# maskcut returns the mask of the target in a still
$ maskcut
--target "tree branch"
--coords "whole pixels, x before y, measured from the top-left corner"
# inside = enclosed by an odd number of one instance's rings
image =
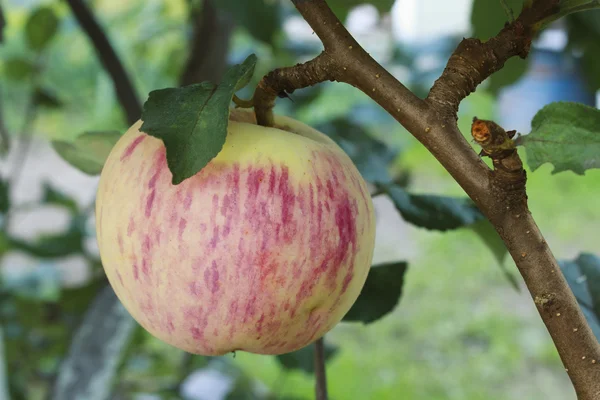
[[[10,139],[10,135],[6,126],[4,118],[4,113],[2,97],[2,91],[0,86],[0,155],[7,153],[10,149],[11,142]]]
[[[463,39],[451,56],[444,71],[431,89],[426,101],[431,104],[436,104],[437,109],[448,117],[452,116],[456,118],[460,102],[475,90],[477,86],[495,72],[501,69],[509,58],[516,56],[526,58],[529,52],[532,40],[535,34],[539,30],[541,21],[558,11],[559,0],[534,0],[530,6],[525,5],[523,11],[515,21],[505,26],[498,35],[485,42],[473,38]]]
[[[89,38],[93,45],[97,55],[100,61],[112,79],[114,88],[121,106],[125,112],[128,123],[133,125],[141,116],[142,110],[142,106],[132,82],[127,73],[123,65],[102,28],[88,7],[83,0],[66,0],[79,24]]]
[[[214,4],[214,0],[203,0],[201,9],[191,4],[190,16],[193,31],[190,46],[189,56],[180,78],[180,86],[186,86],[195,83],[206,81],[216,82],[220,81],[227,62],[227,55],[231,33],[233,28],[233,21],[223,13],[218,11]]]
[[[432,153],[473,200],[499,233],[521,273],[543,320],[555,344],[580,400],[600,399],[600,345],[593,334],[553,255],[547,245],[528,209],[525,189],[526,175],[516,149],[511,146],[511,133],[482,121],[476,120],[472,130],[475,135],[482,134],[477,128],[486,127],[494,131],[491,138],[478,140],[483,148],[483,154],[492,157],[494,169],[490,170],[473,150],[457,127],[456,118],[459,103],[492,73],[500,69],[508,58],[517,55],[526,58],[533,37],[543,21],[558,11],[558,0],[529,0],[518,18],[506,27],[495,37],[484,43],[474,39],[464,39],[452,56],[445,71],[434,85],[425,101],[418,98],[367,54],[351,36],[329,8],[325,0],[291,0],[323,42],[325,50],[321,55],[308,63],[275,71],[263,79],[254,97],[255,110],[261,124],[272,125],[272,107],[278,93],[312,85],[325,80],[332,80],[349,83],[367,94],[394,117]],[[316,65],[319,73],[302,75],[306,69],[313,71]]]
[[[254,93],[253,100],[258,125],[269,126],[274,126],[273,109],[275,101],[279,94],[284,93],[290,94],[296,89],[304,88],[321,82],[335,80],[332,71],[335,66],[332,59],[327,53],[324,52],[315,58],[303,64],[298,64],[294,67],[280,68],[273,71],[266,75],[259,83]]]
[[[315,348],[314,357],[315,379],[315,400],[327,400],[328,396],[326,374],[325,352],[324,347],[324,342],[323,338],[319,338],[314,344]]]
[[[4,39],[4,29],[6,25],[6,21],[1,2],[0,4],[0,43],[2,43]]]
[[[326,58],[327,62],[320,65],[329,69],[316,76],[314,81],[302,81],[303,85],[295,88],[305,87],[327,80],[334,80],[350,84],[367,94],[412,133],[443,165],[468,194],[477,190],[484,191],[488,189],[487,176],[489,170],[473,150],[455,124],[440,119],[437,111],[415,95],[379,64],[359,45],[329,8],[325,0],[292,0],[302,15],[324,43],[325,50],[320,57]],[[282,87],[293,81],[290,76],[299,75],[304,64],[276,70],[263,79],[255,94],[254,103],[257,119],[261,125],[272,125],[271,120],[260,117],[271,111],[276,97]],[[270,93],[263,97],[262,92]],[[293,87],[285,90],[291,91]]]

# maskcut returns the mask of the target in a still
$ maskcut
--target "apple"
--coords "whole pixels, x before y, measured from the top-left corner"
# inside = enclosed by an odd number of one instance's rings
[[[367,186],[349,157],[327,136],[293,119],[277,116],[275,128],[257,126],[252,112],[232,110],[224,147],[216,157],[197,174],[178,185],[172,185],[172,175],[166,163],[166,150],[162,141],[140,131],[141,121],[134,124],[114,146],[104,166],[99,183],[96,206],[96,229],[102,264],[115,293],[128,311],[147,331],[165,342],[191,353],[206,355],[219,355],[238,350],[262,354],[280,354],[295,351],[320,338],[340,321],[356,300],[365,282],[372,260],[375,235],[374,210]]]

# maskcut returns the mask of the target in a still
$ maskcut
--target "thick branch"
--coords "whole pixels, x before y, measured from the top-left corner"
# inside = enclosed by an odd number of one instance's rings
[[[226,64],[230,38],[233,27],[233,21],[223,13],[218,11],[214,4],[214,0],[203,0],[201,8],[190,5],[191,22],[193,29],[190,46],[189,57],[180,78],[180,85],[185,86],[203,81],[220,82]]]
[[[494,122],[475,119],[472,126],[472,134],[476,142],[483,146],[482,154],[492,158],[494,167],[491,177],[492,189],[489,196],[481,203],[482,210],[494,225],[502,238],[521,273],[542,318],[555,344],[580,399],[600,399],[600,369],[597,365],[600,361],[600,346],[589,326],[576,299],[563,276],[555,258],[538,228],[527,206],[526,183],[526,174],[516,148],[512,140],[515,131],[506,132]]]
[[[483,163],[464,138],[456,126],[439,119],[438,112],[430,107],[427,103],[420,99],[373,59],[354,39],[335,15],[324,0],[293,0],[298,10],[324,43],[325,53],[330,60],[327,67],[334,80],[351,84],[368,95],[394,117],[431,151],[463,188],[469,193],[487,188],[487,166]],[[272,104],[262,103],[255,98],[255,106],[272,108]]]
[[[79,24],[88,36],[93,45],[99,59],[102,64],[111,77],[119,101],[125,112],[129,124],[133,124],[141,117],[142,109],[141,103],[136,93],[132,82],[119,58],[102,28],[94,16],[92,12],[82,0],[66,0]]]
[[[573,384],[579,400],[593,400],[600,399],[600,347],[565,279],[555,258],[538,228],[530,212],[524,207],[518,207],[510,210],[487,210],[486,214],[499,232],[518,268],[533,298],[540,315],[550,334],[568,374]]]
[[[329,69],[307,79],[298,76],[304,67],[294,67],[269,74],[257,91],[269,96],[255,96],[254,103],[258,115],[270,115],[277,93],[317,83],[326,79],[349,83],[367,94],[401,123],[435,156],[474,201],[499,232],[523,276],[541,315],[552,337],[580,400],[600,399],[600,345],[591,331],[553,256],[529,212],[525,187],[526,177],[517,150],[513,148],[503,148],[510,136],[507,132],[487,143],[483,143],[484,152],[494,160],[494,171],[490,170],[468,144],[458,129],[456,122],[456,111],[461,100],[474,90],[478,84],[500,68],[508,58],[516,55],[527,56],[532,37],[542,21],[557,10],[558,0],[529,0],[517,20],[503,29],[498,36],[485,43],[472,39],[465,39],[455,52],[442,76],[433,87],[426,101],[419,99],[367,54],[348,33],[323,0],[292,0],[300,12],[324,43],[325,51],[319,58],[328,58],[321,67]],[[273,122],[263,120],[262,124],[267,125]]]
[[[529,52],[532,39],[539,27],[539,22],[558,11],[559,0],[535,0],[531,6],[525,8],[518,18],[513,22],[509,24],[496,36],[485,42],[473,38],[463,39],[451,56],[443,73],[433,86],[427,98],[429,104],[434,104],[446,116],[452,116],[456,118],[460,102],[475,90],[477,86],[495,72],[501,69],[509,58],[516,56],[526,58]]]

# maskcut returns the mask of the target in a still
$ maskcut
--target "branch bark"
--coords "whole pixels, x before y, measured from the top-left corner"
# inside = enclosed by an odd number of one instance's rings
[[[463,39],[451,56],[443,73],[430,90],[427,99],[428,103],[435,104],[437,109],[446,116],[456,116],[460,102],[476,89],[478,85],[495,72],[501,69],[509,58],[516,56],[526,58],[529,52],[533,36],[539,28],[540,21],[557,12],[559,5],[559,0],[535,0],[530,4],[525,4],[522,12],[516,20],[503,28],[498,35],[485,42],[472,38]]]
[[[298,64],[294,67],[280,68],[273,71],[266,75],[259,83],[254,93],[253,100],[258,125],[270,126],[274,125],[273,109],[276,99],[280,93],[284,93],[291,94],[294,90],[311,86],[317,83],[335,79],[332,70],[335,66],[332,59],[325,51],[315,58],[303,64]]]
[[[135,123],[141,116],[142,110],[142,106],[133,84],[122,63],[101,26],[83,0],[66,0],[79,24],[91,41],[98,57],[103,66],[111,77],[116,94],[121,105],[126,115],[126,118],[129,124]]]
[[[189,56],[180,78],[180,86],[186,86],[195,83],[206,81],[219,82],[226,67],[229,42],[234,24],[230,18],[215,7],[214,0],[203,0],[201,9],[190,4],[191,9],[190,13],[192,28],[192,35]]]
[[[0,43],[2,43],[4,39],[4,29],[6,25],[6,21],[1,2],[0,4]]]
[[[328,80],[333,80],[350,84],[367,94],[394,117],[430,151],[473,200],[499,233],[521,273],[540,314],[554,342],[580,400],[600,399],[600,345],[591,330],[551,251],[548,247],[527,206],[526,175],[517,150],[510,146],[510,134],[497,126],[496,135],[489,143],[480,142],[485,153],[494,159],[494,170],[488,168],[462,135],[456,123],[458,107],[461,101],[494,72],[499,70],[509,58],[515,56],[526,57],[533,37],[543,21],[557,12],[559,0],[533,0],[528,2],[517,19],[508,25],[495,37],[484,43],[476,39],[464,39],[452,55],[444,72],[436,82],[425,100],[421,100],[377,63],[351,36],[329,8],[325,0],[291,0],[324,44],[324,52],[311,62],[294,67],[279,69],[264,78],[253,99],[258,122],[264,125],[272,124],[272,107],[280,90],[289,91]],[[307,79],[298,78],[309,65],[319,66],[319,73],[304,75]]]

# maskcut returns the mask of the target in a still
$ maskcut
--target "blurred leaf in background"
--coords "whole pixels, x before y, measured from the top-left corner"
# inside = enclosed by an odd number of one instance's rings
[[[506,249],[495,230],[423,149],[398,124],[364,94],[347,85],[329,83],[299,91],[277,103],[278,111],[299,118],[329,135],[348,153],[376,194],[388,196],[405,222],[428,229],[410,230],[396,239],[419,249],[408,275],[407,263],[397,261],[373,266],[359,299],[345,318],[370,324],[343,323],[328,336],[326,351],[331,368],[330,381],[335,398],[488,399],[505,392],[508,398],[533,398],[529,386],[536,386],[535,395],[564,400],[563,372],[553,347],[538,320],[519,302],[519,320],[505,304],[516,299],[504,291],[505,282],[488,265],[496,259],[515,288],[520,285],[506,261]],[[0,288],[0,316],[10,391],[14,399],[48,399],[54,391],[57,400],[79,393],[85,398],[142,399],[146,397],[190,400],[221,385],[227,399],[313,398],[313,345],[279,357],[246,355],[215,357],[192,356],[162,343],[137,326],[132,328],[125,312],[113,303],[103,308],[107,284],[96,255],[86,247],[94,232],[84,223],[94,216],[56,186],[44,180],[36,206],[55,205],[69,212],[66,230],[28,238],[16,237],[10,232],[0,231],[0,257],[13,252],[33,256],[40,262],[24,274],[3,279]],[[26,2],[11,1],[4,42],[1,48],[3,115],[12,133],[21,126],[25,104],[33,98],[37,107],[35,134],[52,140],[55,151],[73,166],[90,175],[98,175],[111,148],[127,128],[110,79],[81,28],[65,6],[34,0]],[[206,58],[203,69],[240,63],[251,53],[257,53],[256,73],[244,93],[249,94],[262,75],[272,69],[301,62],[321,49],[309,30],[307,41],[286,17],[298,17],[289,1],[250,0],[244,2],[212,0],[219,12],[229,16],[235,29],[230,40],[195,40],[202,31],[193,10],[202,9],[202,1],[158,0],[100,0],[89,3],[125,66],[139,95],[178,85],[192,55],[215,44],[229,47],[221,60]],[[561,252],[570,251],[574,243],[591,243],[583,222],[595,219],[588,200],[598,195],[590,184],[584,189],[562,173],[561,181],[531,192],[539,209]],[[432,44],[391,45],[387,67],[423,97],[460,37],[440,38]],[[599,87],[597,13],[582,13],[568,17],[570,49],[580,51],[587,78],[594,89]],[[496,92],[522,77],[528,62],[514,58],[462,105],[462,115],[470,121],[473,114],[493,116]],[[596,257],[589,254],[561,264],[593,326],[597,326],[595,275]],[[499,1],[474,0],[471,18],[474,36],[486,41],[511,18]],[[88,282],[76,287],[65,287],[59,269],[66,257],[83,257],[93,268]],[[7,214],[23,205],[10,202],[9,178],[0,180],[0,212]],[[337,15],[344,20],[358,1],[329,0]],[[378,23],[384,35],[360,38],[369,47],[390,39],[386,20]],[[371,1],[380,15],[389,12],[393,0]],[[476,232],[492,251],[492,256],[480,249],[469,231]],[[565,219],[580,221],[574,234],[570,223],[554,218],[560,211]],[[550,193],[563,190],[563,186],[569,188],[569,202]],[[512,0],[506,2],[516,16],[523,2]],[[382,214],[377,221],[386,222],[393,214]],[[531,375],[531,362],[541,366]],[[568,129],[579,129],[580,119]]]
[[[39,51],[45,48],[53,38],[57,32],[59,24],[59,20],[52,8],[43,6],[42,7],[35,9],[30,15],[25,26],[25,34],[28,46],[35,51]]]

